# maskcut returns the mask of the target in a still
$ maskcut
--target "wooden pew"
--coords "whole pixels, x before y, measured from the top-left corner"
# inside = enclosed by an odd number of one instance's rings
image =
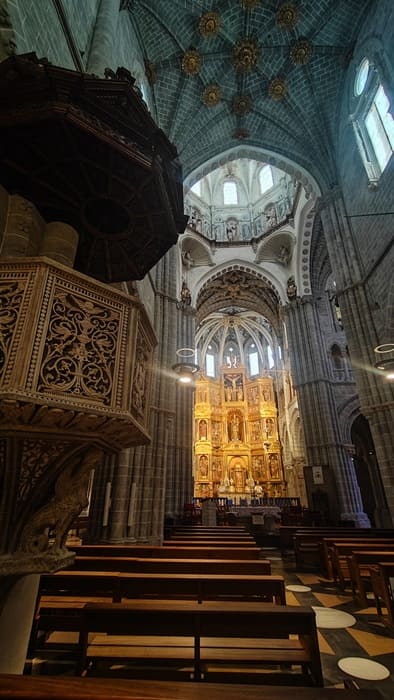
[[[187,547],[225,547],[229,548],[233,547],[238,548],[240,547],[245,548],[256,548],[256,543],[254,539],[246,540],[226,540],[192,539],[188,540],[176,539],[170,539],[163,542],[163,547],[178,547],[182,548]]]
[[[321,570],[323,570],[326,576],[331,579],[337,579],[337,573],[332,561],[332,549],[334,544],[338,544],[354,543],[355,547],[364,546],[365,542],[365,548],[370,548],[371,545],[378,544],[383,542],[389,545],[394,544],[394,538],[355,537],[339,537],[323,537],[320,544],[321,558]]]
[[[153,679],[155,664],[183,666],[191,663],[193,679],[208,681],[217,676],[228,683],[236,678],[246,681],[252,677],[254,682],[295,684],[323,686],[323,682],[314,611],[308,607],[264,605],[256,603],[205,602],[181,601],[140,600],[127,604],[87,604],[82,612],[79,673],[83,672],[91,661],[138,663],[140,673],[142,663],[146,664],[146,673]],[[283,666],[279,674],[274,665],[301,666],[301,674],[287,673]],[[88,638],[90,634],[96,634],[89,643]]]
[[[355,540],[361,537],[365,539],[373,538],[394,538],[394,529],[365,529],[350,528],[347,532],[340,528],[332,530],[328,529],[323,530],[319,528],[310,528],[308,529],[298,529],[294,536],[294,547],[296,562],[296,568],[301,571],[307,568],[313,568],[323,572],[324,563],[321,552],[321,543],[323,538],[336,538],[338,541],[345,537],[350,538]]]
[[[82,700],[126,700],[201,700],[202,689],[207,700],[238,700],[243,697],[249,700],[294,700],[295,696],[299,700],[381,700],[382,696],[378,691],[368,689],[356,692],[340,688],[286,687],[264,687],[264,692],[258,685],[206,683],[202,687],[200,683],[191,681],[186,683],[170,681],[106,678],[76,678],[64,676],[29,676],[0,674],[0,700]]]
[[[256,540],[251,535],[242,537],[235,535],[232,537],[222,537],[219,535],[214,534],[210,535],[178,535],[172,534],[171,536],[163,540],[163,547],[168,547],[168,544],[174,542],[179,542],[183,547],[189,542],[213,543],[220,542],[225,542],[229,546],[236,542],[240,547],[244,544],[252,544],[255,548],[256,544]]]
[[[235,575],[201,574],[197,577],[193,574],[133,573],[131,574],[119,574],[119,600],[126,598],[137,598],[154,596],[160,598],[175,598],[179,599],[192,598],[200,602],[208,600],[235,600],[242,601],[259,599],[266,602],[274,602],[280,605],[286,605],[284,578],[279,576]]]
[[[375,600],[378,615],[382,621],[394,632],[394,559],[393,562],[383,562],[379,561],[376,568],[370,568],[371,585]],[[386,613],[383,613],[383,608],[386,608]]]
[[[101,572],[60,571],[56,573],[41,576],[39,596],[88,596],[107,595],[115,602],[120,602],[124,597],[137,598],[154,596],[164,598],[192,598],[198,601],[223,598],[250,599],[258,598],[285,605],[285,582],[282,576],[254,575],[199,574],[169,573],[113,573],[105,575]]]
[[[370,574],[371,568],[376,568],[380,562],[387,562],[392,563],[394,560],[394,547],[391,549],[378,551],[376,550],[361,550],[353,552],[348,558],[348,564],[353,595],[359,600],[361,605],[367,605],[366,588],[366,584],[370,582]]]
[[[258,574],[269,575],[271,571],[271,561],[264,559],[248,560],[226,559],[202,559],[144,558],[140,559],[123,557],[81,557],[77,556],[70,570],[93,571],[111,571],[149,573],[161,572],[166,573],[190,573],[199,574],[203,573],[218,574]]]
[[[254,541],[254,537],[249,533],[233,533],[225,532],[224,534],[220,532],[208,532],[204,533],[188,532],[176,532],[172,531],[169,537],[164,539],[187,540],[229,540]]]
[[[317,526],[287,525],[280,525],[278,529],[279,537],[279,546],[283,555],[288,550],[294,550],[294,538],[296,533],[305,534],[322,534],[325,536],[338,533],[340,535],[354,532],[355,528],[343,527]]]
[[[62,570],[52,574],[42,574],[40,580],[39,593],[39,597],[50,595],[65,596],[63,595],[84,596],[99,596],[111,598],[113,602],[119,601],[120,592],[119,572],[107,571],[86,571]]]
[[[243,527],[236,526],[232,527],[214,526],[216,527],[198,526],[174,526],[170,528],[174,536],[183,535],[188,535],[200,537],[206,535],[214,535],[220,537],[236,537],[234,538],[243,537],[250,537],[251,535],[250,531]]]
[[[394,545],[384,540],[374,541],[361,539],[354,541],[344,541],[332,542],[330,546],[330,555],[332,564],[333,578],[338,581],[340,588],[344,589],[351,581],[351,575],[349,569],[349,558],[353,552],[362,551],[373,551],[385,549],[394,551]]]
[[[80,546],[73,546],[73,551],[79,556],[118,556],[134,558],[150,557],[155,558],[169,558],[228,559],[258,559],[262,550],[258,546],[252,547],[219,547],[213,548],[208,545],[199,547],[180,546],[176,547],[132,547],[113,545],[82,545]]]
[[[38,649],[39,636],[43,634],[51,635],[50,644],[46,644],[46,649],[56,651],[58,643],[64,641],[64,651],[72,652],[72,648],[77,642],[76,636],[52,634],[62,632],[79,632],[81,623],[81,610],[88,601],[104,602],[96,596],[108,596],[114,601],[120,602],[124,597],[146,597],[191,598],[198,601],[219,599],[252,600],[258,599],[262,602],[274,602],[282,605],[286,604],[284,579],[280,576],[274,576],[257,574],[226,575],[222,574],[144,573],[122,573],[116,572],[104,575],[100,572],[62,571],[42,576],[39,591],[30,645],[33,651]]]

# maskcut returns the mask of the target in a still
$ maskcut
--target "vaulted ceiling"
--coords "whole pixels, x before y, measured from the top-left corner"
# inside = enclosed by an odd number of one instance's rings
[[[335,167],[332,155],[335,151],[339,101],[346,69],[351,59],[355,40],[373,0],[294,0],[287,2],[272,0],[134,0],[128,3],[129,11],[143,50],[146,71],[152,92],[154,117],[176,147],[186,176],[208,160],[232,148],[246,145],[290,158],[327,185],[336,181]]]

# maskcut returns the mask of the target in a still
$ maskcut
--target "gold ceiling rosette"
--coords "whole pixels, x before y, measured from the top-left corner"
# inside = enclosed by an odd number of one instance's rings
[[[284,3],[278,8],[276,18],[278,26],[284,29],[290,29],[294,27],[298,21],[299,13],[298,7],[293,4],[289,3]]]
[[[207,12],[200,17],[199,26],[199,30],[202,36],[207,37],[211,37],[215,36],[219,33],[221,24],[221,18],[218,12]]]
[[[196,75],[200,71],[202,63],[202,58],[200,53],[194,49],[191,49],[184,52],[182,59],[182,70],[188,75]]]
[[[233,48],[233,57],[232,61],[235,69],[238,72],[245,73],[254,69],[257,64],[260,54],[260,49],[258,43],[253,39],[245,38],[238,41]]]
[[[272,79],[269,85],[268,93],[271,98],[277,101],[284,99],[286,95],[288,90],[286,81],[283,78],[277,77]]]
[[[214,106],[218,104],[221,98],[221,91],[220,87],[216,84],[209,84],[204,90],[202,98],[205,105],[209,107]]]
[[[234,98],[232,106],[232,110],[235,114],[240,115],[244,115],[251,111],[252,107],[252,99],[247,95],[241,95]]]
[[[294,64],[299,65],[304,65],[309,62],[312,55],[313,48],[311,43],[305,39],[299,39],[291,48],[290,53],[291,59]]]

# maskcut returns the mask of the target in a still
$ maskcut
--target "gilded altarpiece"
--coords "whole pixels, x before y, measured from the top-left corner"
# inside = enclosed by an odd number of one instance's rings
[[[194,480],[194,494],[195,498],[221,497],[230,499],[237,504],[265,497],[278,497],[286,495],[286,486],[283,476],[283,469],[278,431],[278,420],[273,379],[268,376],[248,380],[244,367],[240,366],[235,368],[223,367],[218,381],[202,377],[196,383],[195,405]]]

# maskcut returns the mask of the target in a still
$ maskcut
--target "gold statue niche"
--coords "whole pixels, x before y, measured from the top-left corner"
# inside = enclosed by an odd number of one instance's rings
[[[202,378],[196,381],[194,416],[195,422],[194,455],[194,498],[226,497],[236,502],[247,502],[264,497],[278,497],[286,495],[286,485],[284,480],[278,431],[278,414],[272,377],[247,378],[245,368],[234,361],[222,368],[219,379]]]

